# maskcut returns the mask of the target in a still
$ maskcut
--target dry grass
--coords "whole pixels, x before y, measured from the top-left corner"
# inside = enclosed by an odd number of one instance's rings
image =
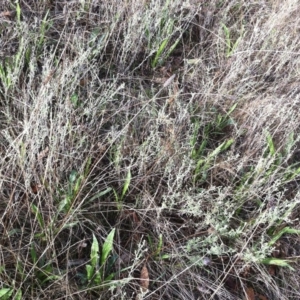
[[[168,1],[88,1],[43,1],[19,0],[19,6],[5,0],[0,3],[0,132],[1,166],[0,189],[1,198],[0,293],[4,299],[256,299],[299,299],[298,258],[300,254],[299,237],[299,142],[300,120],[298,111],[300,90],[300,6],[298,0],[274,1]],[[88,278],[86,265],[92,265],[93,234],[99,243],[99,258],[93,279]],[[113,247],[102,266],[99,260],[105,251],[106,237],[115,228]],[[101,274],[101,282],[95,283],[96,274]]]

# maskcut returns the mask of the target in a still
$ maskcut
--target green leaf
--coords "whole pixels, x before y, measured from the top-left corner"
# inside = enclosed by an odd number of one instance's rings
[[[282,235],[287,233],[288,234],[300,234],[300,230],[295,229],[288,227],[286,227],[281,230],[273,237],[269,243],[269,245],[273,245]]]
[[[266,134],[267,143],[269,148],[269,153],[270,151],[271,156],[273,156],[277,153],[276,152],[274,144],[272,137],[268,131]]]
[[[229,139],[228,141],[225,141],[212,152],[209,154],[209,158],[213,158],[219,154],[220,153],[226,150],[231,146],[234,141],[233,139]]]
[[[103,266],[106,261],[109,254],[112,251],[113,247],[113,243],[115,231],[115,227],[109,234],[106,239],[102,247],[101,260],[101,266]]]
[[[104,195],[110,192],[111,190],[112,192],[112,188],[110,187],[105,190],[95,194],[94,196],[90,198],[87,202],[91,202],[98,198],[99,198]]]
[[[89,174],[92,160],[91,157],[88,157],[85,167],[84,173],[84,177],[85,177]]]
[[[101,277],[101,275],[99,271],[95,276],[93,281],[94,283],[94,284],[98,285],[102,282]]]
[[[113,279],[115,275],[115,273],[113,273],[109,275],[105,278],[105,281],[109,281]]]
[[[35,246],[34,242],[33,244],[32,242],[30,251],[31,253],[31,257],[34,264],[37,262],[37,256]]]
[[[115,189],[113,189],[113,191],[116,201],[118,210],[120,210],[122,207],[121,203],[119,202],[120,200],[118,195]]]
[[[91,280],[93,276],[93,272],[94,268],[90,265],[87,264],[86,266],[87,278],[89,281]]]
[[[33,204],[31,204],[31,208],[35,215],[41,228],[45,228],[44,222],[41,214],[39,211],[38,207]]]
[[[41,283],[42,285],[49,281],[53,281],[60,280],[61,278],[61,276],[55,275],[45,275],[48,277],[44,279]]]
[[[23,290],[19,289],[16,294],[14,298],[16,300],[21,300],[22,298],[22,291]]]
[[[13,293],[13,289],[9,288],[3,288],[1,289],[0,290],[0,299],[5,299],[3,300],[9,299],[9,298],[12,294]]]
[[[122,194],[121,197],[121,201],[122,201],[129,187],[131,180],[131,173],[129,168],[127,175],[123,188]]]
[[[61,212],[62,210],[66,210],[66,211],[70,209],[71,205],[71,198],[69,196],[65,197],[62,201],[60,201],[58,209],[58,212]]]
[[[77,94],[73,94],[71,97],[71,99],[70,99],[75,108],[77,108],[79,104],[79,98]]]
[[[50,11],[51,10],[47,10],[46,14],[43,20],[42,21],[40,28],[40,36],[38,44],[40,46],[42,45],[44,41],[45,35],[47,28],[47,18]]]
[[[159,240],[157,248],[154,256],[158,256],[161,252],[163,243],[162,234],[159,235]]]
[[[78,171],[72,170],[69,176],[69,181],[72,185],[75,181],[77,176],[77,172]]]
[[[237,103],[235,103],[230,109],[228,113],[227,112],[228,117],[236,108],[237,107]]]
[[[76,181],[75,186],[74,184],[74,188],[73,191],[74,189],[74,194],[76,195],[80,189],[83,177],[81,175]]]
[[[166,55],[166,57],[167,59],[176,47],[180,41],[181,40],[181,36],[178,38],[177,38],[175,42],[173,43],[175,44],[172,44]]]
[[[18,2],[16,6],[16,10],[17,20],[20,25],[21,19],[21,9],[19,3]]]
[[[92,244],[90,257],[91,259],[91,263],[93,270],[94,271],[97,267],[98,269],[99,263],[99,246],[98,241],[94,234],[93,235],[93,240]]]
[[[260,261],[263,264],[270,265],[274,265],[282,267],[286,267],[289,268],[289,269],[294,271],[295,269],[292,267],[290,265],[288,260],[285,260],[277,258],[266,258]]]
[[[151,67],[154,68],[157,66],[158,61],[161,56],[162,53],[166,47],[167,43],[169,42],[169,38],[168,38],[164,40],[160,46],[156,54],[154,59],[151,64]]]
[[[62,229],[71,228],[77,225],[79,221],[77,221],[73,222],[67,223],[62,226]],[[55,233],[58,233],[60,230],[60,228],[58,232],[58,230],[54,230]]]

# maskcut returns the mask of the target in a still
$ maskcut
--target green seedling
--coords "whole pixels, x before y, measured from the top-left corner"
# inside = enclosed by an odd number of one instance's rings
[[[99,256],[99,244],[97,239],[93,233],[93,240],[91,248],[90,259],[90,264],[86,265],[86,272],[87,280],[89,285],[99,285],[110,280],[114,277],[114,272],[106,276],[106,263],[108,262],[108,258],[110,254],[113,249],[113,242],[115,231],[115,227],[109,234],[106,239],[102,247],[101,256]]]
[[[271,156],[275,156],[276,154],[275,146],[271,135],[268,131],[266,134],[266,136],[268,147],[269,153]]]
[[[85,203],[88,203],[94,201],[94,200],[99,198],[105,195],[113,190],[110,186],[109,188],[105,189],[105,190],[95,194],[95,195],[86,201]]]
[[[16,7],[16,11],[17,21],[20,26],[21,23],[21,8],[18,2],[17,1]]]
[[[5,300],[9,300],[13,293],[13,289],[11,288],[4,288],[0,289],[0,299]]]
[[[175,40],[175,42],[171,45],[166,53],[165,52],[165,51],[171,39],[171,36],[163,40],[158,49],[154,58],[151,63],[151,67],[154,68],[159,64],[161,65],[171,54],[174,50],[178,44],[180,40],[181,36]],[[172,26],[173,28],[173,25]],[[164,54],[165,53],[165,56]]]
[[[49,31],[50,25],[47,20],[49,12],[49,9],[46,13],[46,14],[42,21],[40,28],[40,35],[38,43],[38,47],[40,48],[43,44],[45,39],[45,35],[47,31],[48,29]]]
[[[44,230],[45,228],[44,220],[43,219],[42,215],[39,210],[39,209],[36,205],[32,204],[31,203],[31,208],[34,213],[37,220],[41,229]]]
[[[226,50],[226,56],[229,57],[233,54],[238,45],[240,41],[241,37],[240,37],[235,41],[232,40],[230,32],[228,27],[224,24],[222,24],[222,27],[224,31],[225,36]]]
[[[295,229],[288,227],[286,227],[281,230],[270,240],[269,245],[271,246],[275,244],[281,237],[282,235],[287,234],[295,234],[299,235],[300,234],[300,230]]]
[[[31,257],[34,267],[34,271],[35,277],[38,281],[40,285],[42,285],[48,282],[48,281],[57,280],[61,278],[60,276],[54,274],[54,269],[53,271],[52,263],[46,260],[45,257],[40,257],[38,258],[36,250],[35,243],[32,243],[31,246],[30,251]]]
[[[70,100],[73,105],[75,109],[79,107],[81,104],[81,102],[79,100],[78,94],[73,94],[70,99]]]
[[[169,41],[168,37],[167,39],[164,40],[161,44],[157,51],[155,56],[151,64],[151,67],[154,68],[156,67],[161,56]]]
[[[207,128],[205,128],[205,133],[207,136],[212,135],[216,135],[223,134],[224,129],[228,126],[234,124],[234,122],[230,116],[232,112],[236,109],[237,105],[237,103],[233,105],[227,113],[223,115],[218,113],[214,121],[208,124]]]
[[[204,128],[203,137],[202,141],[199,147],[197,147],[197,143],[199,132],[201,128],[200,123],[200,121],[194,118],[192,119],[192,123],[194,123],[194,129],[191,141],[190,142],[192,149],[191,157],[196,160],[199,160],[203,154],[209,140],[212,139],[215,135],[219,135],[223,134],[225,127],[234,124],[233,120],[231,119],[230,115],[235,109],[237,105],[235,103],[225,115],[217,114],[213,122],[208,123]]]
[[[82,175],[80,176],[79,177],[77,171],[73,170],[72,170],[69,176],[69,181],[67,194],[63,200],[59,203],[59,206],[58,211],[60,212],[64,210],[66,212],[68,212],[70,209],[73,203],[73,201],[76,197],[79,191],[84,177]]]
[[[234,141],[233,139],[228,139],[230,140],[225,141],[213,151],[205,158],[199,160],[197,163],[195,171],[194,179],[194,183],[200,179],[202,181],[206,180],[207,176],[207,172],[212,165],[214,160],[220,153],[225,151],[226,150],[231,146]]]
[[[15,297],[14,295],[14,300],[21,300],[22,298],[22,291],[20,288],[16,293]]]
[[[150,235],[148,235],[148,240],[150,247],[151,248],[153,253],[152,252],[152,257],[155,259],[168,259],[169,257],[169,255],[161,253],[163,248],[163,238],[161,233],[159,236],[159,240],[157,245],[154,245],[154,244]]]
[[[174,34],[175,23],[174,19],[170,16],[168,6],[170,1],[166,1],[163,9],[162,10],[162,16],[158,26],[158,30],[155,36],[151,36],[151,31],[149,28],[145,28],[145,34],[148,39],[148,48],[152,50],[153,48],[157,49],[155,56],[151,62],[151,68],[155,68],[159,65],[163,64],[163,63],[171,54],[177,46],[182,36],[182,34],[177,38],[173,44],[169,45],[173,34]]]
[[[125,180],[122,192],[120,196],[118,194],[114,188],[113,190],[116,201],[118,210],[120,211],[122,207],[122,202],[129,188],[129,187],[131,180],[131,173],[130,169],[129,169]]]
[[[10,87],[12,82],[10,76],[9,77],[10,69],[10,68],[6,66],[5,62],[2,66],[0,63],[0,79],[6,89],[10,89],[8,88]]]
[[[300,176],[300,167],[294,169],[292,165],[291,167],[287,168],[287,169],[284,175],[284,181],[287,182],[294,180],[299,174]]]
[[[295,271],[296,270],[292,267],[290,265],[288,260],[286,260],[278,258],[265,258],[260,261],[260,263],[267,265],[273,265],[281,267],[286,267],[293,271]]]
[[[83,174],[79,175],[77,171],[76,170],[72,170],[69,175],[68,181],[68,187],[66,192],[62,192],[64,195],[63,199],[59,202],[58,211],[59,212],[63,211],[67,213],[71,208],[75,199],[80,191],[81,188],[85,178],[87,177],[90,171],[91,167],[91,162],[92,162],[90,157],[88,157],[85,163]]]
[[[264,158],[270,156],[274,158],[274,161],[272,165],[266,173],[266,178],[267,178],[277,170],[278,170],[278,166],[283,162],[284,158],[285,158],[289,155],[291,151],[293,146],[295,145],[294,134],[293,132],[290,133],[288,137],[286,145],[283,151],[282,152],[276,151],[275,145],[272,136],[267,130],[266,135],[267,145],[268,147],[264,154]],[[300,174],[300,170],[299,163],[294,163],[296,164],[291,165],[284,169],[284,175],[283,173],[284,182],[286,182],[292,180]]]

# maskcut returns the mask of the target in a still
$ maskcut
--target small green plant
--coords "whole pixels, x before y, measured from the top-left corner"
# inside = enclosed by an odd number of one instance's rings
[[[31,209],[34,214],[36,219],[38,222],[40,228],[40,232],[36,233],[35,232],[35,237],[39,238],[46,239],[46,235],[48,231],[51,228],[46,227],[44,221],[42,214],[39,209],[39,207],[34,204],[31,204]]]
[[[40,35],[39,40],[37,46],[38,44],[38,48],[39,48],[44,44],[45,36],[46,32],[49,30],[50,26],[49,22],[47,20],[49,14],[49,10],[48,10],[45,15],[44,19],[42,21],[40,28]]]
[[[204,181],[206,180],[209,168],[213,165],[214,159],[222,152],[226,150],[231,146],[234,141],[233,139],[228,139],[230,140],[225,141],[213,151],[212,152],[208,154],[208,156],[199,160],[198,161],[195,169],[194,178],[194,183],[200,179],[200,181]]]
[[[230,33],[229,28],[224,24],[222,24],[222,27],[225,35],[226,51],[226,56],[229,57],[233,54],[238,45],[240,41],[241,37],[240,37],[234,41],[233,40]]]
[[[57,280],[61,278],[61,276],[55,274],[55,270],[54,270],[52,262],[46,259],[45,255],[38,257],[36,250],[35,243],[32,243],[30,251],[33,264],[34,274],[36,279],[39,283],[39,285],[43,285],[48,282],[51,281]]]
[[[3,62],[2,66],[0,63],[0,78],[5,88],[8,89],[11,85],[12,82],[10,77],[11,69],[9,65],[7,63]]]
[[[127,173],[127,175],[124,184],[123,189],[121,195],[118,195],[118,194],[114,188],[113,190],[115,197],[117,205],[118,210],[121,210],[122,206],[122,202],[126,193],[128,190],[131,180],[131,173],[130,168]]]
[[[284,234],[295,234],[299,235],[300,234],[300,230],[298,230],[293,228],[287,227],[285,227],[282,229],[274,235],[272,239],[269,241],[269,245],[271,246],[275,244],[281,237]]]
[[[260,263],[267,265],[273,265],[281,267],[286,267],[293,271],[295,271],[296,270],[292,267],[290,265],[288,260],[286,260],[278,258],[265,258],[260,261]]]
[[[11,288],[2,288],[0,291],[0,299],[6,300],[10,299],[10,298],[13,293],[13,289]]]
[[[228,126],[234,124],[234,122],[230,116],[232,112],[236,109],[237,104],[234,104],[230,109],[225,115],[218,113],[212,122],[210,122],[204,126],[202,140],[200,146],[197,147],[197,143],[199,132],[201,129],[201,125],[199,120],[195,118],[192,119],[192,123],[194,124],[194,128],[192,137],[190,141],[190,146],[191,144],[192,150],[191,157],[196,160],[199,160],[203,154],[209,140],[214,139],[215,136],[224,135],[224,129]]]
[[[165,259],[169,258],[169,256],[168,254],[164,254],[162,253],[163,245],[163,237],[160,233],[158,243],[156,245],[154,244],[150,235],[148,235],[148,240],[151,250],[152,250],[151,257],[156,260],[161,259]]]
[[[115,233],[115,227],[108,235],[102,247],[101,256],[99,254],[99,244],[97,239],[93,233],[93,240],[91,248],[90,259],[90,264],[86,265],[86,276],[89,286],[101,285],[101,284],[109,281],[113,279],[114,274],[111,270],[111,266],[108,267],[108,260],[109,256],[113,249],[113,241]]]
[[[84,175],[78,175],[78,173],[76,170],[72,170],[70,174],[69,173],[69,178],[68,189],[66,194],[64,198],[60,201],[58,209],[59,212],[64,211],[64,212],[68,212],[72,206],[73,202],[77,195],[81,187],[82,182],[84,178]]]
[[[166,1],[166,2],[162,11],[162,15],[159,23],[157,33],[153,36],[149,33],[152,31],[147,28],[145,29],[145,33],[148,38],[148,48],[152,50],[153,48],[157,49],[156,53],[154,57],[151,62],[151,67],[155,69],[158,65],[162,65],[164,62],[171,54],[177,46],[183,34],[179,34],[179,35],[172,44],[170,43],[174,34],[175,28],[175,22],[174,18],[170,16],[168,7],[170,1]]]
[[[151,67],[154,68],[159,64],[161,65],[171,54],[174,50],[178,44],[180,40],[180,38],[177,38],[174,43],[170,46],[167,52],[163,55],[168,44],[171,39],[171,37],[167,37],[169,38],[164,39],[162,43],[160,45],[158,49],[154,58],[151,63]]]

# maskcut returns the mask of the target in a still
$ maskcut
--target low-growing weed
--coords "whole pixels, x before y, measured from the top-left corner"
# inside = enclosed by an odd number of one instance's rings
[[[90,264],[86,264],[86,277],[88,286],[100,286],[104,283],[113,279],[115,273],[112,271],[113,263],[109,265],[108,263],[109,257],[113,249],[113,243],[115,232],[114,228],[109,234],[106,239],[102,246],[101,255],[100,254],[99,244],[97,238],[93,234],[93,240],[91,248],[90,259]]]

